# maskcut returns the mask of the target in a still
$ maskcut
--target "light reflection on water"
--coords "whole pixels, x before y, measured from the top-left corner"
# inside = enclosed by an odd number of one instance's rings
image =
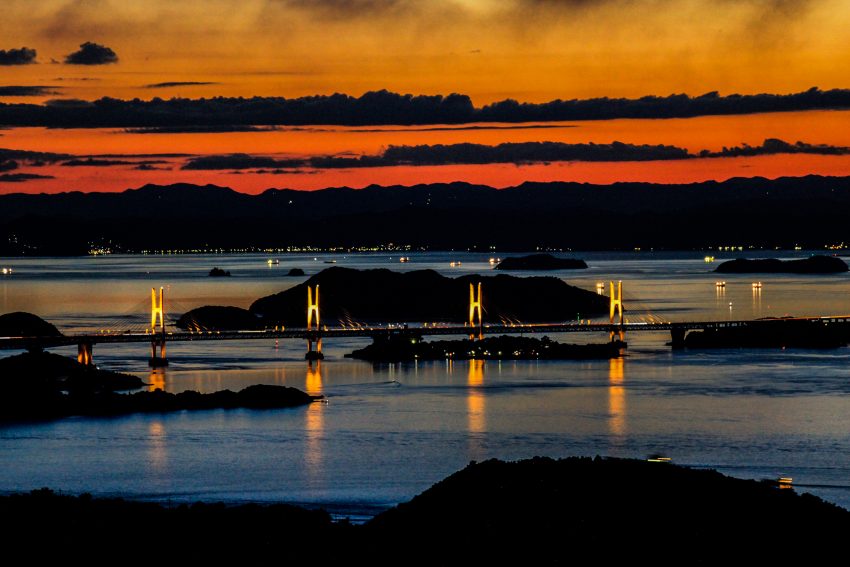
[[[622,357],[609,359],[609,402],[610,424],[609,429],[613,439],[617,440],[622,438],[626,432],[626,405],[624,381],[624,359]]]
[[[666,334],[631,334],[625,358],[608,361],[467,361],[377,365],[342,358],[343,354],[368,343],[368,339],[325,340],[323,362],[306,363],[302,341],[252,341],[169,344],[170,367],[149,371],[146,345],[95,345],[94,360],[101,366],[139,374],[153,388],[169,391],[239,389],[257,383],[286,385],[327,396],[328,403],[286,410],[257,411],[239,410],[127,416],[107,419],[75,419],[0,428],[1,490],[21,490],[47,486],[69,491],[164,499],[282,500],[323,504],[340,511],[367,511],[407,499],[473,460],[582,454],[639,457],[661,452],[680,463],[713,467],[744,478],[793,476],[796,483],[837,486],[811,491],[850,507],[850,457],[850,350],[671,352]],[[171,284],[172,295],[190,307],[214,302],[248,306],[253,299],[304,281],[283,276],[290,267],[304,267],[309,275],[325,267],[322,256],[280,255],[280,271],[265,266],[266,255],[197,257],[6,260],[22,276],[0,281],[0,311],[25,310],[37,312],[66,330],[109,325],[108,314],[144,310],[151,285]],[[849,276],[763,276],[764,287],[756,294],[750,276],[724,275],[728,286],[720,292],[701,255],[586,254],[590,269],[579,274],[560,273],[571,282],[593,291],[598,280],[623,279],[627,314],[638,318],[645,310],[675,320],[762,316],[850,313]],[[450,276],[490,270],[486,254],[410,253],[411,263],[398,264],[391,254],[336,257],[341,265],[403,269],[432,267]],[[212,264],[233,271],[229,282],[205,276]],[[604,336],[554,335],[552,339],[576,342],[607,340]],[[462,268],[448,268],[452,259],[462,259]]]

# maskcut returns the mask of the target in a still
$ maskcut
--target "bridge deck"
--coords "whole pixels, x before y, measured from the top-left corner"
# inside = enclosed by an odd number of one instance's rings
[[[477,327],[451,325],[441,326],[424,326],[366,326],[354,328],[324,328],[320,331],[301,328],[279,330],[245,331],[175,332],[166,332],[166,340],[170,342],[274,339],[301,339],[359,337],[370,337],[392,333],[406,333],[424,336],[466,335],[477,332]],[[823,324],[850,324],[850,316],[793,318],[727,321],[626,323],[622,326],[605,323],[558,323],[503,325],[484,325],[483,330],[487,335],[565,333],[605,333],[622,330],[628,333],[670,331],[674,329],[684,331],[739,327],[776,322],[799,321],[819,322]],[[162,336],[148,333],[95,333],[91,334],[66,335],[59,337],[0,337],[0,350],[19,350],[34,347],[44,348],[84,344],[146,343]]]

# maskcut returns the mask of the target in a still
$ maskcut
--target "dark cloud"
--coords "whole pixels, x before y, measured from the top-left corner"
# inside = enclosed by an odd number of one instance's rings
[[[13,48],[6,50],[0,50],[0,66],[26,65],[36,63],[36,59],[37,53],[35,49],[32,49],[25,47],[18,49]]]
[[[163,82],[145,85],[144,88],[152,89],[167,88],[186,86],[193,86],[216,85],[221,83],[214,82],[194,81],[175,81],[171,82]]]
[[[64,62],[67,64],[82,65],[101,65],[114,63],[118,63],[118,56],[111,48],[92,42],[86,42],[81,44],[79,50],[67,55]]]
[[[420,9],[413,0],[284,0],[283,2],[286,6],[307,11],[327,19],[340,20],[355,18],[372,18],[376,16],[399,14]]]
[[[18,163],[13,160],[0,160],[0,172],[5,172],[12,171],[18,168]]]
[[[239,170],[265,168],[272,169],[302,167],[308,164],[304,159],[280,159],[264,156],[255,156],[247,154],[231,154],[228,155],[202,156],[189,159],[181,168],[185,170]]]
[[[54,177],[49,175],[44,175],[25,173],[15,173],[11,174],[0,174],[0,183],[4,182],[9,183],[17,183],[41,179],[54,179]]]
[[[523,103],[510,99],[475,108],[467,95],[405,95],[382,91],[369,92],[359,97],[339,94],[288,99],[281,97],[226,98],[127,100],[104,98],[91,102],[68,99],[51,100],[44,105],[0,104],[0,125],[14,126],[153,128],[277,125],[301,126],[314,125],[366,126],[371,125],[432,125],[485,123],[519,123],[634,118],[679,118],[709,115],[727,115],[824,109],[850,108],[850,89],[821,90],[813,88],[807,91],[791,94],[720,95],[716,92],[695,96],[680,94],[636,98],[603,98],[572,100],[556,100],[544,103]]]
[[[563,161],[644,161],[682,159],[690,157],[686,149],[665,145],[638,145],[615,142],[608,144],[570,144],[558,142],[526,142],[524,143],[505,143],[494,146],[466,143],[443,145],[389,146],[381,158],[390,165],[438,165],[461,164],[513,163],[518,164]]]
[[[704,151],[698,154],[689,153],[687,149],[669,145],[640,145],[615,142],[609,144],[545,142],[504,143],[497,145],[488,145],[469,143],[405,146],[390,146],[380,155],[346,156],[317,156],[281,159],[261,155],[235,154],[193,157],[185,162],[181,169],[190,170],[219,170],[242,171],[250,170],[254,173],[290,173],[298,170],[341,169],[404,166],[427,166],[493,164],[532,164],[560,162],[607,162],[684,160],[699,157],[731,157],[797,153],[832,155],[850,155],[850,148],[838,146],[816,145],[800,142],[792,144],[776,139],[768,139],[760,146],[753,147],[746,144],[716,152]]]
[[[148,163],[143,162],[132,169],[143,171],[155,171],[162,170],[160,171],[172,170],[168,167],[158,167],[150,164],[155,162],[146,162]]]
[[[76,109],[89,108],[93,107],[93,103],[85,100],[77,99],[51,99],[44,103],[46,107],[54,109]]]
[[[111,159],[105,159],[90,157],[84,159],[78,158],[61,163],[62,166],[73,167],[77,167],[81,166],[86,167],[104,167],[117,166],[134,165],[132,166],[163,164],[168,162],[162,160],[155,160],[141,161],[143,162]]]
[[[84,159],[74,159],[61,163],[62,166],[67,167],[77,167],[81,166],[86,167],[102,167],[128,165],[134,165],[134,162],[118,160],[109,160],[90,158],[86,158]]]
[[[52,163],[72,158],[75,156],[67,154],[10,149],[0,148],[0,161],[11,160],[15,160],[20,162],[35,163]]]
[[[513,163],[518,164],[563,161],[641,161],[685,159],[691,157],[685,149],[669,146],[634,145],[617,142],[610,144],[568,144],[556,142],[529,142],[525,143],[506,143],[495,146],[467,143],[444,145],[391,146],[380,155],[352,157],[334,156],[316,156],[305,158],[277,159],[272,157],[237,154],[198,157],[189,159],[181,168],[189,170],[273,170],[300,168],[327,169],[465,164]]]
[[[777,139],[772,138],[764,140],[763,144],[759,146],[752,146],[745,144],[729,148],[725,147],[719,152],[702,151],[699,157],[740,157],[764,155],[787,154],[849,155],[850,147],[826,145],[815,145],[799,141],[793,144]]]
[[[169,134],[192,133],[219,133],[242,132],[262,132],[277,131],[278,127],[270,126],[230,125],[196,125],[194,126],[166,126],[139,128],[126,128],[124,132],[135,134]]]
[[[58,87],[48,86],[0,86],[0,97],[15,97],[38,96],[42,96],[59,94]]]

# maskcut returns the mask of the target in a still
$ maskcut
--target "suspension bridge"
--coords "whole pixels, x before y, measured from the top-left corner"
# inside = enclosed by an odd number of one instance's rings
[[[570,333],[606,333],[610,340],[624,340],[627,333],[642,332],[670,332],[672,348],[682,348],[688,331],[740,328],[766,324],[764,319],[745,320],[672,322],[651,315],[639,321],[628,321],[624,315],[623,284],[610,281],[609,320],[601,322],[582,320],[558,323],[527,323],[503,321],[497,324],[484,323],[484,302],[481,283],[470,285],[468,318],[463,324],[377,325],[352,324],[330,327],[320,323],[319,285],[307,286],[306,327],[294,328],[279,327],[261,330],[211,330],[200,328],[186,331],[166,326],[165,289],[151,290],[150,324],[141,329],[125,329],[126,320],[120,319],[108,329],[70,335],[42,336],[0,337],[0,350],[39,350],[77,345],[79,363],[86,365],[94,364],[93,347],[98,344],[149,343],[151,355],[149,362],[152,367],[167,366],[167,342],[303,339],[307,342],[306,360],[322,360],[322,339],[365,337],[377,338],[389,335],[408,335],[412,337],[466,335],[470,338],[483,338],[485,333],[492,335]],[[820,325],[841,325],[850,328],[850,316],[779,318],[780,322],[795,321],[816,323]]]

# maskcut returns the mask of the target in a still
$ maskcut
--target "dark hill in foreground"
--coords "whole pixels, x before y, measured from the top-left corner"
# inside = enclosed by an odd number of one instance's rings
[[[817,255],[805,259],[789,260],[782,260],[773,258],[767,259],[736,259],[721,263],[714,271],[720,273],[783,273],[806,274],[823,274],[847,272],[849,268],[846,262],[837,257]]]
[[[45,490],[0,497],[0,516],[4,521],[0,543],[11,558],[39,550],[39,558],[61,558],[64,563],[82,559],[87,564],[115,563],[117,556],[162,563],[235,561],[239,565],[262,564],[498,565],[579,564],[641,564],[641,558],[664,564],[688,565],[692,564],[811,565],[841,556],[850,519],[849,512],[814,497],[776,488],[768,483],[729,478],[716,472],[634,460],[575,458],[559,460],[539,458],[509,463],[494,460],[471,465],[396,508],[381,514],[364,526],[333,523],[327,513],[285,506],[199,504],[167,507],[152,503],[64,496]],[[175,535],[133,545],[131,536],[149,533],[152,525],[159,533]]]
[[[471,466],[442,481],[410,501],[376,517],[370,527],[401,546],[419,541],[438,541],[441,549],[460,549],[457,556],[449,556],[429,545],[418,551],[438,561],[442,558],[533,559],[538,562],[570,563],[576,558],[594,557],[604,564],[613,559],[633,560],[637,557],[652,557],[682,565],[709,561],[730,562],[730,553],[735,551],[735,562],[745,557],[767,562],[819,554],[842,545],[834,538],[850,525],[850,513],[811,496],[801,496],[766,483],[730,478],[711,470],[696,470],[645,461],[578,458],[559,460],[540,458],[510,463],[493,460]],[[793,539],[775,539],[777,534],[793,535]],[[469,541],[479,541],[481,545],[470,546]]]
[[[504,318],[526,322],[563,321],[605,313],[608,309],[608,299],[595,293],[571,286],[556,277],[540,277],[520,278],[506,275],[448,278],[432,270],[420,270],[409,272],[395,272],[385,269],[359,270],[333,266],[313,276],[303,283],[280,293],[257,300],[250,307],[251,312],[261,315],[269,326],[282,325],[305,326],[307,287],[319,285],[322,320],[335,324],[339,321],[427,322],[432,321],[464,321],[469,311],[469,285],[481,282],[485,321],[495,323]]]

